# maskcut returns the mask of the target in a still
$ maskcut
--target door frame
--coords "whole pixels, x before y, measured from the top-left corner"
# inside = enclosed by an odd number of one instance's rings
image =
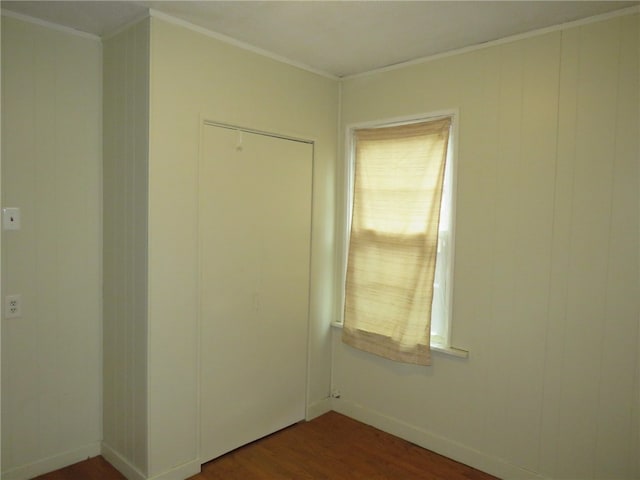
[[[201,289],[202,283],[201,254],[202,250],[201,239],[200,180],[203,158],[203,140],[205,128],[209,126],[223,128],[240,132],[261,135],[274,138],[309,144],[312,148],[310,207],[311,213],[309,239],[309,291],[306,317],[307,325],[306,352],[305,405],[304,404],[305,418],[309,419],[309,403],[311,383],[310,379],[311,361],[311,291],[313,244],[313,233],[315,168],[316,140],[300,136],[253,128],[230,123],[213,120],[212,116],[201,114],[199,121],[198,148],[198,156],[196,173],[197,177],[195,194],[197,199],[196,219],[197,231],[196,260],[198,264],[196,281],[197,285],[196,298],[197,303],[196,320],[196,330],[198,337],[198,342],[196,347],[197,363],[196,391],[197,399],[196,413],[197,417],[196,428],[198,461],[202,462],[201,441],[202,437],[201,424],[202,407],[201,403],[202,387],[201,383],[202,355],[202,324],[201,311],[202,293]]]

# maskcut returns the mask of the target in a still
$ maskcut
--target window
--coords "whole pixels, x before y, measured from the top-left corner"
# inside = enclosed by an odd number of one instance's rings
[[[449,335],[453,249],[453,179],[452,130],[453,114],[411,122],[377,125],[370,128],[355,128],[350,131],[351,155],[348,189],[348,237],[345,242],[343,341],[355,347],[402,362],[421,364],[429,364],[429,345],[442,350],[449,347]]]

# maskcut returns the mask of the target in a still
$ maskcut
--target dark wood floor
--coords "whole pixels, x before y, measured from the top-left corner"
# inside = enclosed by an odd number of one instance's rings
[[[193,476],[189,480],[386,480],[496,480],[494,477],[429,451],[398,438],[334,412],[330,412],[309,422],[300,423],[229,453],[204,465],[200,474]],[[120,480],[125,478],[100,457],[96,457],[53,473],[37,477],[37,480]]]
[[[122,475],[105,460],[100,456],[98,456],[75,464],[57,471],[36,477],[37,480],[126,480],[126,478]]]

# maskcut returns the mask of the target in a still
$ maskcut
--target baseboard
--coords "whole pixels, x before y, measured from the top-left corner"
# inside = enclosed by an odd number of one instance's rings
[[[146,476],[115,450],[106,443],[102,443],[101,450],[102,456],[117,470],[129,480],[145,480]]]
[[[201,472],[201,464],[199,460],[194,460],[176,467],[151,477],[147,480],[183,480],[188,478]]]
[[[307,406],[305,419],[308,421],[313,419],[326,413],[332,410],[331,398],[326,398],[315,402]]]
[[[102,454],[105,459],[129,480],[183,480],[201,472],[201,465],[198,460],[194,460],[153,476],[148,477],[139,470],[112,448],[109,445],[102,443]]]
[[[420,446],[505,480],[548,480],[547,478],[536,473],[511,464],[499,458],[494,457],[465,445],[459,443],[430,431],[419,428],[415,426],[352,402],[341,399],[332,399],[332,409],[338,412]]]
[[[80,447],[76,449],[46,458],[2,472],[1,478],[4,480],[27,480],[32,478],[70,465],[87,459],[88,458],[100,455],[100,442],[95,442]]]

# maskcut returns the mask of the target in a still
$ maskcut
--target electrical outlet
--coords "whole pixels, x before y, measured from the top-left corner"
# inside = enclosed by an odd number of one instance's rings
[[[18,318],[22,316],[22,308],[21,295],[17,294],[13,294],[5,296],[5,318]]]

